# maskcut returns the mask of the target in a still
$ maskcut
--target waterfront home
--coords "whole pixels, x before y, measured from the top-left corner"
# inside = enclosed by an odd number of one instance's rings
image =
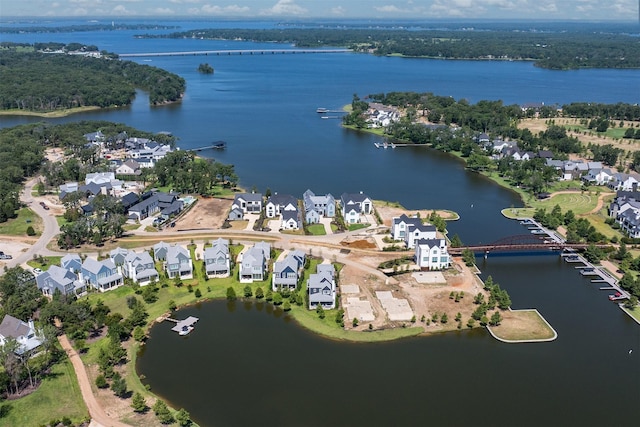
[[[281,229],[286,230],[297,230],[301,228],[300,214],[297,209],[293,210],[282,210],[282,216]]]
[[[60,265],[62,268],[73,273],[77,275],[81,270],[82,260],[78,254],[67,254],[61,258]]]
[[[315,309],[319,304],[325,309],[331,309],[335,308],[336,288],[335,277],[335,270],[332,264],[317,264],[317,273],[310,274],[307,283],[307,289],[309,300],[309,309]]]
[[[125,260],[130,251],[127,249],[122,248],[118,247],[110,251],[109,256],[113,262],[116,266],[116,267],[120,267],[124,265],[125,264]]]
[[[345,224],[355,224],[360,222],[360,213],[357,205],[353,203],[350,203],[342,207],[342,211]]]
[[[142,200],[128,209],[128,218],[131,220],[142,220],[160,211],[160,216],[165,220],[181,211],[183,207],[183,202],[178,199],[178,195],[173,193],[154,192],[149,196],[145,194]]]
[[[309,189],[303,193],[303,204],[305,212],[305,221],[309,224],[318,223],[321,217],[335,217],[335,199],[330,193],[326,195],[316,195]]]
[[[153,246],[154,261],[155,260],[156,262],[161,261],[165,261],[166,259],[168,250],[170,246],[168,243],[162,241]]]
[[[614,173],[612,179],[608,182],[608,187],[614,190],[629,191],[634,191],[638,188],[638,184],[640,181],[640,175],[636,173],[627,174],[621,173]]]
[[[81,268],[76,270],[72,270],[55,265],[51,265],[47,270],[35,277],[36,285],[43,295],[48,296],[53,296],[56,291],[63,295],[78,295],[84,293],[86,290],[86,285],[79,278],[75,271],[80,271]]]
[[[422,270],[438,270],[448,268],[450,265],[450,257],[447,250],[446,239],[421,239],[415,242],[415,262]]]
[[[426,223],[423,224],[421,219],[417,216],[413,217],[409,217],[404,214],[399,217],[392,218],[391,235],[394,240],[402,240],[405,242],[407,249],[414,249],[416,240],[425,239],[436,239],[436,227],[430,224]]]
[[[212,246],[205,249],[203,253],[203,260],[207,277],[228,277],[230,274],[230,264],[229,241],[225,239],[219,238],[213,242]]]
[[[153,260],[148,252],[144,251],[137,253],[133,251],[129,251],[124,260],[122,267],[123,275],[142,286],[146,285],[154,281],[159,281],[159,276],[158,272],[155,268],[154,260]]]
[[[293,195],[275,193],[267,199],[265,206],[265,216],[268,218],[274,218],[282,214],[283,211],[297,211],[298,203],[297,199],[292,196]]]
[[[390,106],[378,103],[370,103],[367,112],[368,117],[366,119],[369,128],[377,128],[390,126],[388,125],[399,120],[400,116],[399,110],[395,107]]]
[[[235,195],[234,200],[232,204],[232,209],[240,209],[244,214],[251,213],[260,213],[262,209],[262,193],[241,193]]]
[[[297,288],[298,281],[301,276],[304,267],[305,259],[305,254],[301,251],[298,250],[288,253],[284,260],[275,262],[273,266],[272,283],[272,290],[276,291],[280,288],[293,290]]]
[[[16,354],[21,355],[40,346],[44,342],[43,338],[39,336],[35,328],[33,320],[30,319],[26,322],[7,314],[4,317],[0,325],[0,347],[3,347],[9,339],[13,339],[17,342],[18,346],[15,352]]]
[[[179,245],[169,246],[169,247],[166,253],[165,269],[168,277],[173,278],[178,277],[182,279],[189,279],[193,278],[193,263],[189,251]]]
[[[81,270],[82,278],[86,284],[101,292],[107,291],[123,284],[123,279],[122,274],[118,273],[115,265],[111,259],[100,261],[87,257],[83,262]]]
[[[343,210],[347,205],[352,204],[356,205],[357,211],[362,214],[371,214],[373,211],[373,200],[361,191],[358,193],[343,193],[340,199]]]
[[[242,259],[240,260],[239,277],[240,282],[245,283],[250,283],[254,281],[261,281],[265,280],[267,272],[268,262],[270,258],[270,245],[264,242],[262,242],[255,245],[242,254]]]
[[[640,191],[617,191],[616,195],[609,207],[609,216],[615,218],[621,213],[628,209],[633,209],[640,210]]]
[[[85,184],[88,185],[94,183],[98,185],[110,183],[115,180],[115,172],[97,172],[95,173],[90,173],[86,174],[85,179]]]

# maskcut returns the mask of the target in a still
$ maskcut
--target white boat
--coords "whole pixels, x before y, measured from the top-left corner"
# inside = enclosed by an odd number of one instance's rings
[[[374,145],[376,148],[380,148],[380,144],[378,143],[374,143]]]

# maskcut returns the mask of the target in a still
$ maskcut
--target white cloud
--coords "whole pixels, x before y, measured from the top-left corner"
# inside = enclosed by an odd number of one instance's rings
[[[150,12],[155,15],[171,15],[175,14],[174,10],[170,8],[165,8],[159,7],[157,8],[151,9]]]
[[[120,4],[119,4],[112,9],[112,15],[120,16],[129,15],[133,15],[136,13],[129,10],[124,6]]]
[[[200,0],[169,0],[170,3],[181,4],[188,3],[192,4],[199,3],[202,1]]]
[[[199,8],[192,8],[188,9],[188,13],[192,15],[208,14],[211,15],[234,15],[247,14],[250,10],[250,8],[246,6],[232,5],[224,6],[220,6],[207,4]]]
[[[332,15],[340,16],[344,16],[346,12],[346,11],[342,6],[338,6],[337,7],[333,7],[330,11]]]
[[[389,13],[396,13],[405,12],[406,10],[398,8],[397,6],[393,5],[386,5],[382,6],[374,7],[374,9],[380,12]]]
[[[298,16],[307,14],[308,10],[296,4],[294,0],[279,0],[275,5],[268,9],[264,9],[261,11],[261,15],[275,15],[279,16],[284,15],[293,15]]]

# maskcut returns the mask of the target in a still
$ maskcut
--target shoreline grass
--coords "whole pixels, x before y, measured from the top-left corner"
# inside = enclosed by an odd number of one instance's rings
[[[503,320],[499,326],[486,326],[492,336],[500,341],[510,343],[539,342],[551,341],[557,339],[557,333],[553,328],[536,309],[514,310],[509,310],[504,313]]]
[[[86,106],[82,107],[79,107],[67,109],[51,111],[47,112],[39,112],[16,109],[4,110],[0,110],[0,115],[23,116],[32,116],[44,118],[59,118],[66,117],[73,114],[85,112],[90,111],[94,111],[103,109],[102,107],[92,106]]]

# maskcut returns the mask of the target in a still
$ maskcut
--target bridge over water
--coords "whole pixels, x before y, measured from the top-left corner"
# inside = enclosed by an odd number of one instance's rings
[[[213,50],[191,51],[159,52],[137,53],[127,53],[119,54],[119,58],[134,57],[153,57],[176,56],[209,56],[247,55],[284,54],[316,54],[339,53],[349,53],[353,51],[350,49],[245,49],[243,50]]]
[[[470,250],[476,253],[481,252],[483,253],[509,251],[526,251],[543,250],[562,251],[566,249],[584,249],[590,245],[586,243],[570,243],[549,239],[549,235],[539,235],[528,234],[524,235],[517,235],[504,238],[492,243],[486,244],[471,245],[459,247],[449,247],[448,252],[452,255],[460,255],[465,250]],[[605,244],[596,244],[595,247],[608,247],[611,245]]]

